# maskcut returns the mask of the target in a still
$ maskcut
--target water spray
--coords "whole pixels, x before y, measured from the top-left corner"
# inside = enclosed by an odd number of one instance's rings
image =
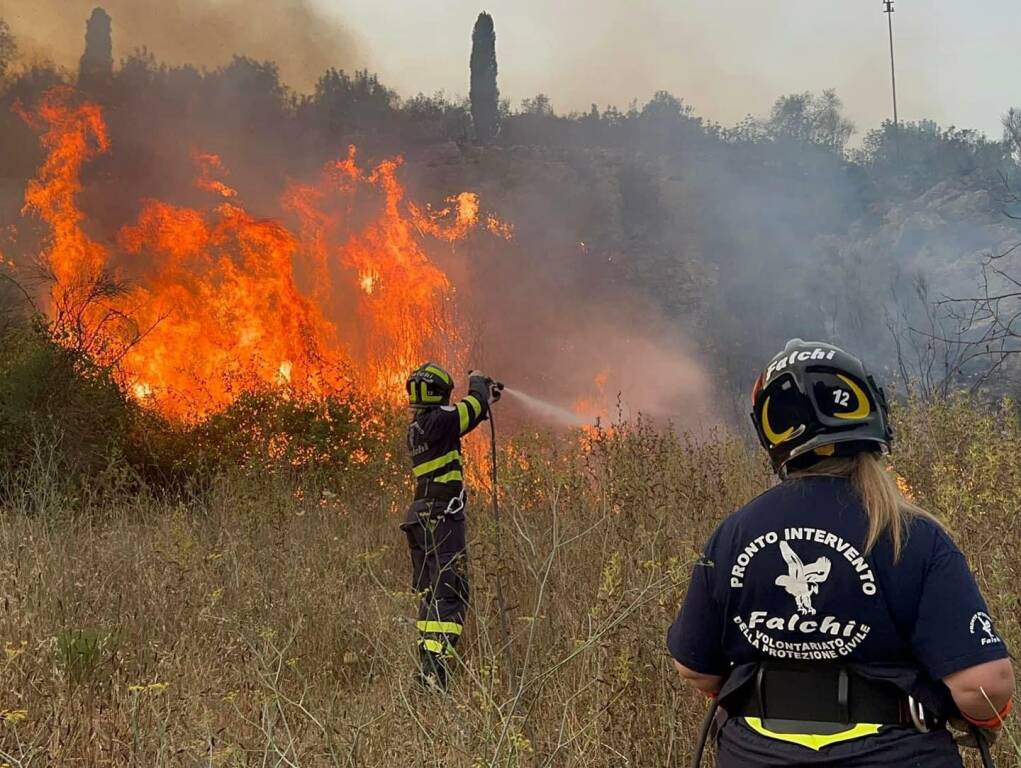
[[[512,396],[536,414],[565,425],[577,427],[589,425],[589,420],[561,406],[514,389],[503,387],[502,391]]]

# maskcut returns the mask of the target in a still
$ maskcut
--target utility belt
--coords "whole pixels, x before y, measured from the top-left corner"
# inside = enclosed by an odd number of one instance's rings
[[[416,501],[441,501],[445,503],[460,495],[464,488],[464,484],[460,482],[446,483],[438,483],[426,476],[417,479],[414,489],[414,497]]]
[[[415,516],[434,520],[441,518],[455,518],[464,512],[468,496],[466,488],[462,487],[458,494],[448,498],[429,498],[415,499],[412,503],[409,516]]]
[[[778,720],[811,723],[848,724],[866,723],[879,725],[912,726],[922,732],[942,728],[946,719],[939,715],[931,703],[927,706],[893,682],[898,678],[881,667],[876,675],[865,665],[859,668],[835,663],[766,661],[753,665],[744,665],[743,680],[737,686],[726,685],[721,693],[721,704],[730,716],[752,717],[774,721]]]

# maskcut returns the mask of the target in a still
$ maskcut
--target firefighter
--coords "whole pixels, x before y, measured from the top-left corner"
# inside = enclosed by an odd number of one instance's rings
[[[493,381],[477,370],[469,374],[468,394],[454,405],[450,403],[454,379],[443,369],[430,361],[417,369],[407,378],[406,387],[412,417],[407,439],[415,485],[414,497],[401,528],[406,534],[411,556],[414,587],[422,596],[417,625],[421,683],[428,688],[446,689],[450,662],[463,629],[469,598],[465,520],[466,494],[462,473],[461,438],[473,430],[488,417],[490,406],[501,394]]]
[[[684,602],[666,640],[682,679],[720,703],[716,730],[717,768],[776,766],[878,767],[891,765],[960,768],[962,761],[947,722],[963,730],[977,728],[983,741],[993,741],[1011,708],[1014,679],[1009,655],[963,555],[940,522],[905,498],[884,459],[893,441],[885,396],[859,360],[832,345],[795,339],[772,359],[754,386],[752,417],[757,434],[782,482],[726,518],[712,535],[694,569]],[[975,746],[974,731],[957,740]]]

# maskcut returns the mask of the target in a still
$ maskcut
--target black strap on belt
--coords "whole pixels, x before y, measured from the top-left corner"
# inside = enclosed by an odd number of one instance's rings
[[[415,490],[415,499],[422,500],[448,501],[461,493],[463,487],[461,483],[437,483],[426,477],[416,479]]]
[[[867,679],[844,665],[818,662],[808,663],[770,661],[761,663],[751,680],[727,697],[723,705],[729,715],[757,717],[763,719],[845,724],[862,723],[890,725],[912,725],[907,695],[888,682]]]

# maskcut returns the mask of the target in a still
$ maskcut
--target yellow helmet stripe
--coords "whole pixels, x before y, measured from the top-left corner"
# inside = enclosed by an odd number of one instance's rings
[[[795,431],[794,426],[781,433],[776,433],[771,426],[769,421],[768,412],[771,397],[767,397],[763,405],[761,418],[763,431],[766,437],[773,446],[777,445],[791,438]]]
[[[857,399],[858,404],[855,410],[847,413],[835,413],[834,417],[846,420],[858,420],[863,419],[870,415],[871,411],[869,400],[867,396],[859,386],[852,379],[837,373],[837,377],[846,384]]]
[[[424,371],[434,374],[447,384],[452,385],[453,383],[450,376],[446,372],[434,365],[427,365],[424,369]]]

